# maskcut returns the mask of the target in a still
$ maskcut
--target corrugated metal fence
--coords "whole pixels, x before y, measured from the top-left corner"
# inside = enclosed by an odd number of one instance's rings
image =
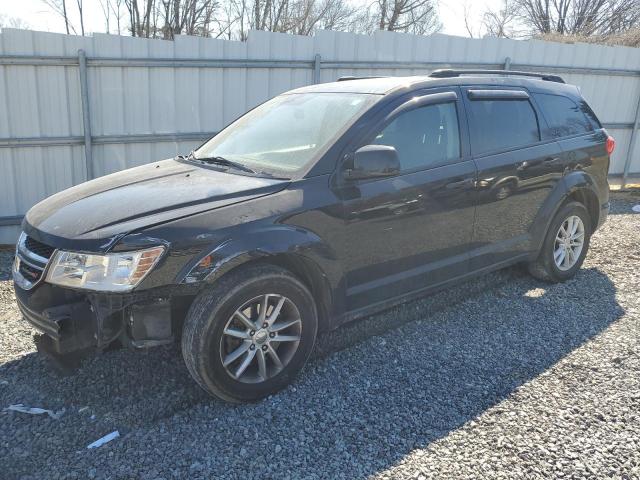
[[[252,31],[246,42],[180,36],[173,41],[153,40],[98,34],[88,38],[5,28],[0,34],[0,243],[14,242],[22,216],[34,204],[49,195],[93,177],[186,152],[244,112],[276,94],[306,84],[332,81],[343,75],[416,75],[447,67],[534,70],[561,74],[567,81],[580,86],[583,93],[618,142],[610,173],[616,177],[640,172],[640,151],[636,148],[640,100],[640,49],[487,38],[471,39],[443,35],[419,36],[382,31],[370,36],[320,30],[312,37]]]

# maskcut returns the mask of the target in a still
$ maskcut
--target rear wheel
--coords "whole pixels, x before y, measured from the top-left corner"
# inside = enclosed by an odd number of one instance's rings
[[[317,331],[317,316],[314,301],[308,289],[286,270],[271,265],[262,265],[233,272],[196,298],[186,319],[182,342],[182,351],[188,370],[201,387],[208,392],[225,400],[237,402],[258,400],[287,386],[303,366],[311,353]]]
[[[570,202],[563,206],[555,216],[546,235],[541,251],[537,259],[529,265],[529,271],[533,276],[542,280],[553,282],[561,282],[573,277],[580,268],[588,250],[591,233],[591,222],[589,214],[583,204],[576,202]]]

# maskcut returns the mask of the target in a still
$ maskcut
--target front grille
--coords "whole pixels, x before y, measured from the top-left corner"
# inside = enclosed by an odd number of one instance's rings
[[[40,281],[49,261],[55,250],[56,249],[40,242],[28,236],[23,233],[18,242],[18,246],[16,254],[16,261],[14,265],[14,278],[19,286],[28,291]]]
[[[22,276],[30,282],[33,283],[37,282],[39,280],[42,273],[42,270],[39,269],[27,264],[23,261],[21,261],[19,267],[19,271]]]
[[[39,256],[44,258],[49,259],[53,253],[55,249],[32,238],[26,235],[24,244],[27,250]]]

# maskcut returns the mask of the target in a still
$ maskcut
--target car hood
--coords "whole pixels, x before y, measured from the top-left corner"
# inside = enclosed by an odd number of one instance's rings
[[[287,180],[232,174],[176,160],[166,160],[115,173],[81,184],[58,193],[37,204],[27,213],[23,227],[27,233],[42,241],[64,249],[73,239],[75,248],[79,248],[78,240],[87,248],[97,240],[102,240],[100,250],[106,249],[113,241],[132,231],[277,192],[289,185]]]

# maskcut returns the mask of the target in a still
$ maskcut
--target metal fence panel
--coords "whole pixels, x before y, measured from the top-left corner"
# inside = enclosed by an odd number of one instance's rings
[[[445,66],[553,71],[578,86],[618,142],[611,164],[611,174],[640,173],[640,145],[635,145],[630,157],[631,128],[637,119],[640,94],[640,49],[624,47],[486,38],[472,39],[442,35],[420,36],[380,31],[369,36],[321,30],[311,37],[256,31],[251,31],[246,42],[178,36],[174,42],[99,34],[84,37],[9,29],[0,32],[0,243],[11,243],[16,237],[21,216],[36,202],[63,189],[86,180],[88,175],[98,176],[188,151],[249,109],[283,91],[317,82],[327,82],[346,75],[419,75]],[[83,69],[86,73],[86,93],[83,89]]]

